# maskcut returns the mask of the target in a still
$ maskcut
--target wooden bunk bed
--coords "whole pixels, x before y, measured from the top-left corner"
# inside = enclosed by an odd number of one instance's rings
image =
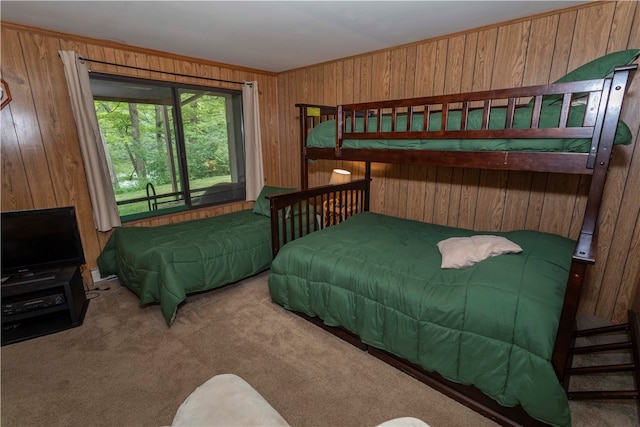
[[[570,415],[564,392],[576,314],[587,267],[595,262],[598,213],[613,147],[615,143],[629,143],[632,135],[619,119],[623,98],[637,65],[617,66],[610,77],[528,87],[327,107],[299,103],[302,146],[302,191],[271,198],[273,259],[269,283],[272,300],[443,392],[502,425],[570,425]],[[475,380],[477,374],[459,375],[465,366],[456,366],[453,373],[442,369],[443,360],[432,363],[418,351],[404,351],[397,337],[430,321],[422,317],[405,329],[362,318],[366,315],[387,319],[389,311],[405,311],[415,317],[439,307],[411,309],[409,296],[397,288],[406,287],[416,293],[402,277],[377,280],[378,266],[394,250],[402,252],[404,242],[390,242],[391,235],[378,242],[368,231],[400,235],[399,239],[414,240],[426,257],[414,257],[410,250],[401,254],[400,264],[380,267],[389,270],[398,268],[417,274],[419,264],[428,263],[428,255],[440,257],[434,244],[447,236],[469,236],[482,233],[403,220],[369,212],[371,162],[587,175],[592,177],[582,225],[577,241],[550,235],[535,254],[524,237],[510,233],[492,233],[520,242],[526,257],[544,257],[546,252],[553,252],[545,262],[563,264],[559,284],[548,285],[557,293],[555,305],[546,308],[551,319],[540,339],[548,343],[547,361],[556,392],[560,386],[561,396],[541,396],[537,403],[518,400],[523,396],[508,398]],[[364,179],[341,185],[308,188],[308,162],[317,159],[360,161],[365,163]],[[500,277],[513,259],[517,265],[519,253],[493,257],[457,272],[424,270],[442,281],[455,281],[457,276],[493,269]],[[322,227],[328,201],[338,199],[345,208],[344,221],[334,227]],[[360,253],[374,261],[363,268],[369,270],[368,283],[355,283],[355,271],[339,272],[342,264],[361,264]],[[527,335],[534,341],[523,344],[513,337],[510,349],[536,345],[537,333],[513,328],[509,333]],[[379,254],[371,254],[360,246],[385,245]],[[334,310],[330,304],[342,294],[346,305]],[[460,358],[461,350],[448,355],[438,348],[441,358]],[[438,316],[438,323],[455,309],[446,306]],[[545,278],[535,277],[533,288],[546,286]],[[553,407],[561,416],[546,415],[544,406]],[[472,312],[477,320],[485,316],[481,307]],[[313,134],[324,126],[330,137]],[[392,299],[401,301],[388,310],[387,301]],[[486,371],[504,369],[481,363]],[[403,227],[410,222],[409,229],[396,232],[394,227]],[[444,348],[448,340],[432,341]],[[426,242],[427,235],[436,235],[435,240]],[[302,228],[318,233],[298,233]],[[515,363],[508,357],[499,363]],[[326,146],[326,138],[333,139],[331,146]],[[550,247],[565,247],[556,253]],[[377,324],[387,332],[375,331]],[[535,298],[546,300],[543,292]],[[533,232],[536,239],[545,233]]]

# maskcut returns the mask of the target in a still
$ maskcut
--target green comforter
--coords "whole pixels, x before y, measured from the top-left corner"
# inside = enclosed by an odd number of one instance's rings
[[[556,426],[570,426],[571,418],[566,395],[550,363],[570,265],[575,242],[560,236],[531,231],[496,232],[523,247],[523,253],[496,256],[464,269],[444,270],[440,268],[441,256],[436,244],[447,237],[462,237],[482,233],[406,220],[366,212],[353,216],[340,224],[309,235],[284,245],[272,263],[269,284],[272,300],[288,309],[319,317],[329,326],[342,326],[358,335],[364,343],[388,351],[452,381],[473,385],[504,406],[520,405],[534,418]]]
[[[396,140],[361,139],[343,140],[343,148],[349,149],[356,148],[429,150],[526,151],[561,152],[589,152],[591,140],[582,138],[578,139],[565,138],[564,139],[452,139],[440,140],[436,139]],[[319,124],[312,129],[307,138],[307,146],[317,148],[333,148],[336,144],[336,123],[334,119]],[[561,105],[556,105],[543,106],[539,128],[557,127]],[[520,108],[516,110],[513,127],[517,129],[530,127],[531,108]],[[489,129],[504,129],[506,108],[493,108],[491,112]],[[620,120],[614,141],[615,144],[629,145],[632,140],[632,135],[627,125]],[[578,105],[571,108],[569,127],[582,125],[586,105]],[[481,130],[483,110],[479,109],[471,111],[468,117],[468,130]],[[449,130],[456,130],[460,128],[460,111],[450,111],[448,118]],[[429,130],[440,130],[441,112],[431,113]],[[423,127],[423,114],[415,114],[412,123],[412,131],[421,131]],[[396,130],[404,131],[407,126],[407,115],[399,115],[396,124]],[[391,132],[391,120],[389,116],[384,116],[382,124],[382,132]],[[375,132],[377,125],[377,118],[370,118],[368,124],[369,132]],[[364,128],[363,118],[358,118],[356,122],[356,132],[362,132]],[[347,122],[347,132],[351,127],[350,122]]]
[[[224,215],[156,227],[120,227],[115,229],[98,259],[98,265],[103,276],[114,274],[118,275],[120,282],[138,296],[141,304],[160,303],[162,312],[168,325],[172,325],[179,304],[185,300],[187,294],[211,289],[235,282],[269,268],[272,257],[271,248],[270,218],[254,213],[250,209]]]

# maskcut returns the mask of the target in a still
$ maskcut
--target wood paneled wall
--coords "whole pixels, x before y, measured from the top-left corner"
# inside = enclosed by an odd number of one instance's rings
[[[96,260],[109,235],[95,231],[84,170],[62,64],[58,54],[58,50],[76,50],[83,58],[167,72],[236,81],[257,81],[260,93],[261,134],[263,145],[265,177],[266,183],[279,185],[278,130],[275,74],[183,57],[106,42],[39,30],[3,22],[1,32],[1,74],[9,85],[13,100],[1,113],[1,142],[2,180],[1,207],[2,211],[75,205],[88,269],[84,270],[85,284],[91,285],[90,269],[96,267]],[[89,68],[94,71],[160,80],[173,80],[213,87],[227,87],[239,89],[240,85],[231,85],[198,78],[179,77],[169,74],[111,66],[88,62]],[[211,207],[137,222],[133,225],[153,225],[215,215],[251,207],[253,202]]]
[[[284,143],[278,147],[283,184],[290,186],[299,185],[299,118],[294,103],[314,103],[329,105],[522,86],[552,82],[571,70],[605,53],[630,48],[640,48],[640,7],[637,2],[594,2],[582,6],[406,45],[277,74],[280,140]],[[373,164],[372,210],[402,217],[479,230],[536,229],[576,238],[580,227],[590,178],[552,174],[471,170]],[[640,148],[636,141],[632,146],[616,147],[601,213],[597,262],[589,271],[587,284],[579,311],[610,319],[626,320],[626,310],[631,308],[640,272]],[[637,139],[640,119],[640,72],[628,92],[622,116]],[[318,161],[311,165],[310,185],[326,185],[332,167],[343,167],[362,174],[362,165],[343,162]]]

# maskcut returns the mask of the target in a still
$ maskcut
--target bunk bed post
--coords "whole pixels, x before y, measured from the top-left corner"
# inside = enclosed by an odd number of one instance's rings
[[[336,136],[337,134],[335,153],[336,157],[339,157],[341,154],[342,143],[343,137],[343,125],[344,117],[343,112],[343,108],[342,104],[337,106],[336,123]],[[356,131],[353,128],[352,131]]]
[[[370,194],[371,172],[371,162],[367,161],[366,163],[365,161],[365,175],[364,177],[366,181],[366,188],[364,200],[364,211],[369,211],[370,209]]]
[[[607,174],[617,127],[621,110],[623,98],[626,91],[626,87],[630,77],[630,73],[636,69],[637,65],[623,67],[617,67],[611,80],[607,80],[602,92],[601,106],[598,115],[598,121],[594,136],[598,143],[592,145],[592,151],[596,149],[592,178],[579,241],[575,256],[589,263],[594,263],[592,248],[596,246],[590,242],[595,239],[595,229]]]
[[[278,208],[271,199],[269,195],[270,205],[271,224],[272,256],[272,260],[276,256],[280,248],[280,236],[278,218]]]
[[[603,89],[597,128],[594,135],[594,140],[598,143],[592,146],[597,148],[594,169],[591,180],[588,198],[580,234],[573,257],[558,328],[552,360],[552,364],[561,383],[565,383],[564,379],[567,366],[571,361],[569,357],[569,348],[572,344],[572,339],[581,291],[584,283],[587,265],[595,263],[596,241],[596,226],[617,127],[621,111],[622,103],[628,82],[633,73],[637,69],[637,65],[617,67],[611,79],[607,81]]]
[[[299,107],[300,121],[300,132],[301,138],[300,140],[301,144],[300,148],[301,160],[301,190],[304,190],[308,188],[308,161],[306,155],[306,145],[305,140],[307,133],[307,106],[302,104],[296,104],[297,107]]]

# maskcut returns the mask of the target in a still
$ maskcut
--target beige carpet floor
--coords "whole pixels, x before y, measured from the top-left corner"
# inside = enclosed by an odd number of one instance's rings
[[[158,306],[139,307],[135,296],[115,281],[109,283],[110,289],[93,293],[84,324],[80,327],[1,348],[1,426],[161,426],[170,424],[179,405],[197,387],[213,376],[222,373],[233,373],[245,379],[293,426],[372,426],[396,417],[411,416],[422,419],[433,427],[460,426],[495,426],[492,422],[403,373],[270,302],[266,273],[221,289],[193,296],[180,308],[174,325],[167,329]],[[636,403],[622,402],[571,402],[575,426],[637,426]]]

